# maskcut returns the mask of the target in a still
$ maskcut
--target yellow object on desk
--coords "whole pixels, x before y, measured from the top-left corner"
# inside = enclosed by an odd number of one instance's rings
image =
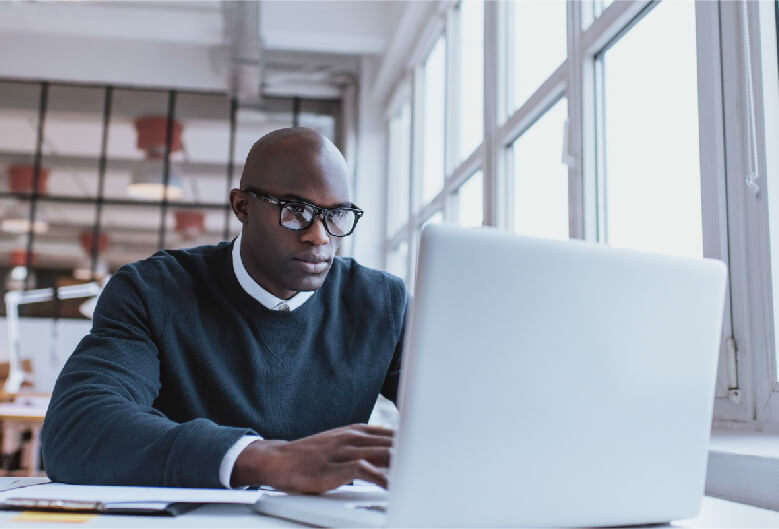
[[[52,512],[30,511],[24,511],[8,521],[15,522],[52,523],[85,523],[95,518],[99,514],[89,513],[72,513]]]

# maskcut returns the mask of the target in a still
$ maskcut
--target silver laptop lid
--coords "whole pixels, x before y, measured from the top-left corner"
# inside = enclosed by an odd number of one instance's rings
[[[431,224],[422,233],[414,302],[404,359],[400,401],[401,417],[390,475],[389,526],[569,526],[612,525],[664,521],[696,515],[703,492],[726,279],[726,268],[720,261],[673,258],[575,241],[562,242],[521,237],[489,229],[471,230]]]

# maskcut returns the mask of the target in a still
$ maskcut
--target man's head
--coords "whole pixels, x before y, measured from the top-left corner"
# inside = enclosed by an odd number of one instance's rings
[[[316,290],[323,284],[341,240],[327,232],[320,214],[307,229],[293,231],[280,225],[280,206],[273,203],[274,199],[302,201],[322,208],[351,207],[346,162],[336,147],[327,139],[313,129],[303,128],[286,128],[269,133],[254,144],[247,157],[240,183],[240,189],[231,189],[230,198],[233,211],[243,225],[241,256],[247,271],[264,288],[284,300],[302,290]],[[252,189],[253,193],[242,190]]]

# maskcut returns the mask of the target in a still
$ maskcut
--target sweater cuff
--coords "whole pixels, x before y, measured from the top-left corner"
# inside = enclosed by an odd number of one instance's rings
[[[219,469],[219,480],[223,486],[228,489],[232,488],[230,485],[231,477],[234,466],[240,453],[250,444],[258,440],[264,439],[257,435],[245,435],[240,438],[227,450],[222,459]],[[244,489],[247,487],[240,487]]]

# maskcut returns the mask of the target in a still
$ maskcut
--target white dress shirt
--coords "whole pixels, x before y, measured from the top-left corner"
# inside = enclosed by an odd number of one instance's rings
[[[268,309],[283,311],[292,311],[304,304],[314,293],[314,291],[301,291],[288,300],[284,300],[273,295],[257,283],[247,272],[241,258],[240,252],[242,237],[242,233],[235,239],[232,254],[232,263],[235,276],[242,288],[252,297]],[[221,462],[219,470],[219,479],[224,488],[231,488],[230,479],[236,461],[241,452],[251,443],[262,438],[261,436],[247,435],[241,438],[227,450]]]

